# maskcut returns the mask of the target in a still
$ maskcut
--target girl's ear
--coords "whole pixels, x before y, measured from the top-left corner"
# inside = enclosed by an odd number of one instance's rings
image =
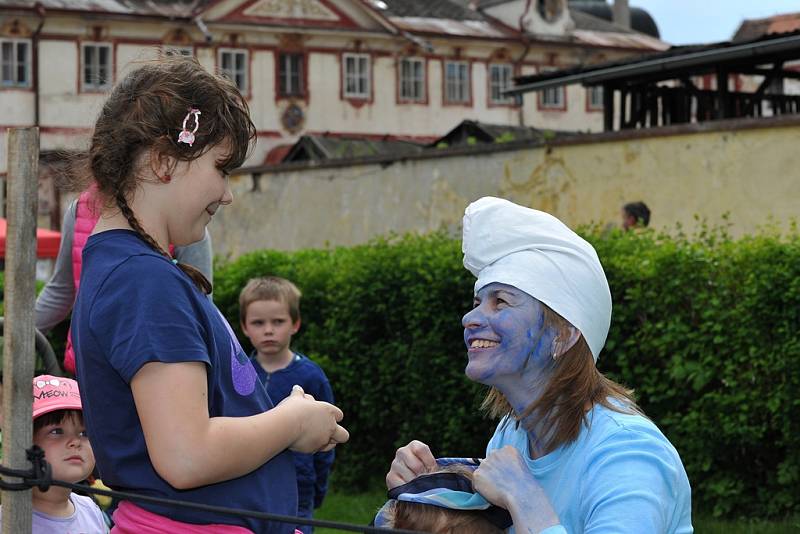
[[[170,181],[171,176],[174,165],[173,159],[161,151],[154,145],[149,149],[149,165],[154,177],[160,181],[165,183]]]
[[[571,349],[577,342],[580,339],[581,333],[576,327],[570,324],[566,324],[559,334],[553,339],[552,354],[553,360],[555,360],[562,355]]]

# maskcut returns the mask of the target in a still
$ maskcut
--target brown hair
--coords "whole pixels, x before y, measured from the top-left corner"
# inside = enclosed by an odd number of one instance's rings
[[[227,79],[207,72],[195,58],[172,56],[148,62],[128,74],[109,95],[96,122],[89,150],[79,161],[88,172],[73,171],[62,184],[74,189],[83,176],[92,176],[107,206],[116,205],[127,220],[132,229],[152,248],[166,257],[171,257],[143,228],[129,205],[129,199],[141,180],[137,166],[140,156],[147,151],[175,162],[195,160],[219,143],[226,142],[230,145],[230,153],[216,165],[226,173],[240,166],[245,160],[256,135],[255,127],[249,116],[248,105],[236,87]],[[184,118],[190,108],[200,109],[203,114],[193,145],[177,142]],[[197,269],[187,265],[179,264],[201,290],[210,294],[212,286]]]
[[[454,510],[437,506],[397,500],[393,503],[388,511],[388,524],[391,528],[413,530],[438,534],[502,534],[503,530],[493,524],[478,511],[468,510]],[[443,467],[433,472],[454,472],[462,474],[472,481],[473,471],[465,466],[451,465]]]
[[[288,307],[292,322],[296,323],[300,318],[300,300],[302,295],[300,291],[293,283],[286,279],[274,276],[263,277],[251,279],[242,290],[239,297],[239,303],[240,321],[244,324],[246,320],[247,308],[251,303],[258,301],[267,301],[271,300],[285,303]]]
[[[500,418],[507,415],[519,421],[532,416],[543,423],[541,430],[542,446],[546,455],[562,445],[571,443],[578,438],[582,425],[586,423],[587,407],[597,404],[621,413],[644,414],[634,401],[633,391],[607,378],[597,370],[592,353],[582,334],[575,345],[553,362],[553,374],[540,398],[528,406],[522,414],[516,414],[508,401],[498,389],[492,387],[481,405],[491,418]],[[557,328],[560,336],[572,325],[543,303],[544,325]]]
[[[83,415],[81,410],[69,409],[64,409],[62,410],[57,410],[41,415],[33,420],[33,432],[35,433],[42,428],[49,425],[58,425],[63,423],[69,419],[72,419],[80,425],[84,425]]]

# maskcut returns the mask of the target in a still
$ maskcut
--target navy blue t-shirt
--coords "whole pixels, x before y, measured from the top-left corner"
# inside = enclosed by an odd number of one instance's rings
[[[235,479],[188,490],[176,490],[156,473],[151,463],[130,387],[131,379],[146,362],[204,362],[207,368],[208,384],[208,407],[210,416],[252,416],[274,407],[227,322],[212,303],[176,265],[154,251],[131,230],[110,230],[91,236],[84,249],[80,289],[73,312],[72,329],[85,422],[101,476],[105,484],[114,489],[159,497],[279,514],[296,515],[297,499],[293,462],[289,451],[284,451],[251,473]],[[138,506],[179,521],[198,524],[218,523],[240,525],[257,532],[288,533],[295,531],[291,525],[139,502]]]
[[[306,393],[311,395],[317,400],[335,404],[334,396],[328,379],[321,367],[304,355],[296,352],[291,362],[285,368],[269,373],[258,362],[256,352],[252,351],[250,357],[261,381],[267,389],[267,393],[274,402],[279,402],[289,396],[295,384],[300,385]],[[313,454],[292,452],[297,476],[299,507],[300,511],[310,511],[320,506],[327,492],[328,478],[336,453],[332,450]]]

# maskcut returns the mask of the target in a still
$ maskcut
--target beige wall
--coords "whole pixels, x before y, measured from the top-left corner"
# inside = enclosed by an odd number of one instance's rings
[[[785,224],[800,211],[800,121],[774,120],[771,127],[753,127],[754,122],[721,122],[713,132],[706,126],[663,129],[661,136],[639,132],[593,136],[580,144],[568,144],[396,162],[384,168],[379,165],[299,169],[261,174],[259,191],[253,191],[252,175],[233,177],[234,205],[224,208],[210,225],[216,254],[236,256],[247,251],[266,248],[289,249],[357,244],[393,232],[426,232],[442,227],[457,233],[465,205],[484,195],[497,195],[555,214],[570,225],[593,222],[618,224],[620,206],[627,201],[643,200],[652,208],[652,227],[674,229],[677,222],[690,231],[696,226],[695,214],[703,215],[711,222],[721,222],[724,213],[729,213],[734,235],[753,232],[771,216]]]

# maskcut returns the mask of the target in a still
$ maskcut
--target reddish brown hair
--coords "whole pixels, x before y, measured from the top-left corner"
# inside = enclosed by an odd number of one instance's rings
[[[581,334],[576,344],[553,362],[553,374],[540,398],[528,406],[522,414],[516,414],[508,401],[498,389],[491,388],[481,407],[493,418],[500,418],[507,415],[516,420],[524,420],[530,416],[542,424],[539,434],[544,437],[541,444],[546,454],[578,438],[582,425],[586,423],[587,409],[597,404],[618,412],[644,414],[634,401],[633,391],[607,378],[597,370],[590,348]],[[566,336],[570,324],[546,305],[541,304],[544,311],[544,325],[556,328],[560,336]]]
[[[195,58],[172,56],[145,63],[128,74],[110,94],[97,120],[88,153],[80,160],[87,172],[72,172],[70,187],[76,190],[75,177],[92,176],[108,207],[117,205],[133,230],[152,248],[166,257],[171,257],[143,228],[129,205],[129,199],[142,179],[137,166],[141,155],[148,151],[160,158],[170,158],[174,162],[195,160],[220,143],[228,143],[230,150],[225,159],[216,163],[220,169],[228,173],[243,163],[256,136],[255,126],[250,119],[248,105],[236,87],[227,79],[207,72]],[[189,108],[201,109],[202,117],[193,145],[176,142]],[[204,292],[210,293],[211,285],[199,271],[190,266],[179,264]]]

